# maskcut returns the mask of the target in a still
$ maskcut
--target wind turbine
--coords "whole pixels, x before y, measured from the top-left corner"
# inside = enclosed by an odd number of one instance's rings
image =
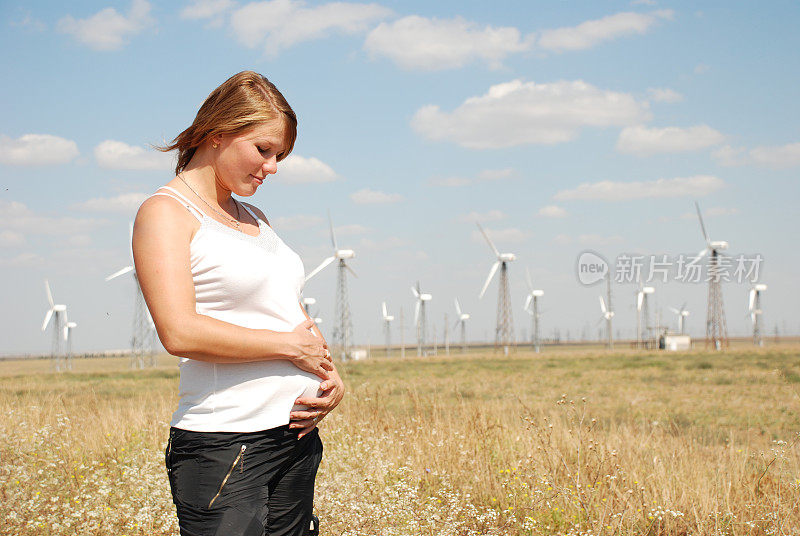
[[[154,327],[153,322],[144,300],[133,260],[132,243],[133,223],[129,223],[129,252],[131,264],[104,278],[106,282],[129,273],[132,274],[135,285],[135,291],[134,312],[132,328],[130,367],[141,369],[145,367],[144,355],[149,353],[151,364],[154,360],[155,346],[153,341]]]
[[[306,282],[323,269],[333,262],[338,260],[337,297],[335,307],[336,324],[333,330],[333,346],[340,349],[341,359],[347,359],[350,355],[350,348],[352,336],[352,326],[348,292],[346,271],[357,277],[354,271],[347,265],[346,260],[355,258],[355,252],[351,249],[339,249],[336,240],[330,212],[328,212],[331,240],[335,254],[323,260],[321,264],[305,277]]]
[[[753,326],[753,344],[757,346],[763,346],[763,342],[761,334],[761,317],[763,313],[761,305],[761,293],[767,290],[767,285],[763,284],[757,284],[749,291],[749,308],[748,308]]]
[[[509,347],[513,342],[514,333],[513,328],[513,320],[510,296],[508,273],[508,263],[515,260],[516,256],[512,253],[500,253],[490,239],[478,222],[475,223],[477,225],[490,247],[496,258],[495,262],[490,270],[489,274],[478,298],[482,298],[491,280],[499,267],[500,271],[499,291],[497,313],[497,319],[495,345],[501,344],[506,355]]]
[[[411,290],[417,301],[415,308],[415,322],[417,331],[418,347],[418,356],[423,355],[423,350],[426,344],[426,303],[432,299],[432,294],[422,293],[420,287],[418,280],[415,287],[411,287]]]
[[[390,353],[391,340],[390,335],[390,323],[394,320],[394,316],[388,315],[387,309],[386,302],[382,302],[381,312],[384,324],[385,335],[386,345],[386,357],[389,357]]]
[[[310,306],[316,304],[316,300],[315,298],[307,297],[303,297],[301,301],[304,309],[307,315],[311,316],[310,310]]]
[[[460,306],[458,299],[456,297],[455,302],[455,306],[458,316],[454,327],[460,324],[462,352],[466,353],[467,349],[466,340],[466,321],[470,318],[469,314],[463,312]]]
[[[63,358],[62,345],[62,333],[67,322],[66,304],[55,304],[48,280],[45,280],[45,288],[47,297],[50,307],[45,316],[41,329],[44,333],[52,317],[53,321],[53,334],[51,350],[51,359],[53,359],[54,366],[56,371],[61,371],[63,366],[62,362]]]
[[[606,304],[602,296],[599,296],[600,303],[602,316],[601,321],[604,319],[606,322],[607,337],[608,341],[607,345],[609,349],[613,349],[612,328],[612,318],[614,317],[615,313],[605,306]]]
[[[641,346],[641,344],[645,337],[650,339],[648,332],[651,327],[649,321],[648,300],[648,296],[654,293],[655,288],[648,286],[643,288],[640,281],[640,288],[636,294],[637,318],[637,348]],[[642,316],[644,319],[644,325],[642,325]],[[647,334],[643,337],[643,333]]]
[[[679,324],[679,332],[681,335],[685,334],[685,318],[690,314],[688,310],[686,310],[686,302],[678,309],[671,307],[669,309],[678,316]]]
[[[534,350],[538,353],[540,351],[539,328],[539,322],[540,314],[538,304],[539,299],[543,296],[544,292],[540,289],[534,289],[533,287],[528,268],[526,266],[526,281],[528,289],[528,294],[524,306],[524,310],[528,312],[531,316],[532,326],[531,331]]]
[[[730,247],[727,241],[711,241],[706,231],[698,203],[695,202],[696,209],[706,246],[698,255],[698,259],[710,252],[708,275],[708,297],[706,331],[706,346],[710,343],[718,350],[728,347],[727,327],[724,310],[720,278],[720,252]]]

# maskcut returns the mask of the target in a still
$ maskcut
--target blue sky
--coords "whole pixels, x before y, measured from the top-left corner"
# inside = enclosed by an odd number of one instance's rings
[[[230,1],[3,2],[0,6],[3,82],[0,86],[0,282],[0,354],[48,352],[51,338],[39,330],[47,305],[44,278],[77,325],[74,344],[76,351],[127,347],[135,287],[128,277],[106,283],[103,278],[129,263],[128,226],[143,198],[171,179],[171,159],[148,149],[185,129],[208,93],[231,74],[249,68],[265,74],[282,91],[299,116],[299,137],[293,154],[251,201],[267,214],[277,233],[301,255],[308,272],[330,253],[326,213],[331,210],[340,246],[356,250],[350,289],[357,342],[382,344],[380,302],[386,300],[391,314],[406,313],[406,342],[413,341],[411,285],[417,280],[433,297],[428,315],[442,338],[445,312],[455,321],[454,298],[472,315],[467,332],[471,339],[493,338],[497,290],[495,281],[481,301],[477,296],[494,259],[473,222],[481,221],[501,251],[518,255],[510,267],[515,326],[521,336],[531,323],[522,308],[525,298],[524,267],[529,267],[536,287],[544,290],[542,335],[597,333],[599,288],[580,285],[574,267],[580,251],[591,249],[612,260],[621,254],[696,254],[704,244],[692,203],[700,202],[712,240],[728,240],[731,255],[761,253],[765,326],[797,334],[798,256],[792,238],[799,226],[800,108],[797,97],[800,6],[795,2],[447,2],[330,3],[277,0],[245,4]],[[664,323],[676,323],[667,307],[687,302],[689,332],[704,333],[706,285],[671,281],[654,285]],[[730,334],[748,333],[747,282],[723,284]],[[305,295],[317,298],[325,332],[332,326],[335,273],[330,267],[308,282]],[[615,330],[630,338],[635,324],[633,284],[614,285]]]

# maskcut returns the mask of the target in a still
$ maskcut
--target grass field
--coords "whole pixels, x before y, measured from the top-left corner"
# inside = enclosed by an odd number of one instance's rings
[[[339,365],[350,391],[340,407],[321,424],[325,453],[317,483],[316,510],[322,521],[322,534],[333,535],[605,534],[609,535],[800,534],[800,344],[756,348],[741,346],[719,354],[700,351],[673,354],[622,350],[611,353],[595,349],[548,350],[538,355],[521,349],[507,357],[492,353],[418,359],[376,359]],[[0,520],[0,535],[149,535],[178,534],[163,465],[163,450],[171,414],[177,402],[177,360],[162,355],[159,368],[129,372],[126,359],[77,360],[72,373],[52,374],[46,361],[0,361]]]

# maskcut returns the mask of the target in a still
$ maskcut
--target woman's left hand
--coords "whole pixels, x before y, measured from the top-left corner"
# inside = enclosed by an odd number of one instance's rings
[[[299,397],[294,404],[306,406],[307,410],[298,410],[290,412],[290,428],[299,431],[298,439],[311,432],[324,417],[337,406],[344,396],[345,388],[343,383],[336,370],[330,373],[331,377],[320,384],[321,393],[320,397]]]

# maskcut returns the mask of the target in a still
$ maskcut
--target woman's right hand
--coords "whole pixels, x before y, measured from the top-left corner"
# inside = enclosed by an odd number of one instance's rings
[[[315,374],[324,380],[330,379],[329,371],[334,369],[329,351],[324,340],[309,331],[315,323],[309,319],[296,326],[289,335],[290,359],[298,368]]]

